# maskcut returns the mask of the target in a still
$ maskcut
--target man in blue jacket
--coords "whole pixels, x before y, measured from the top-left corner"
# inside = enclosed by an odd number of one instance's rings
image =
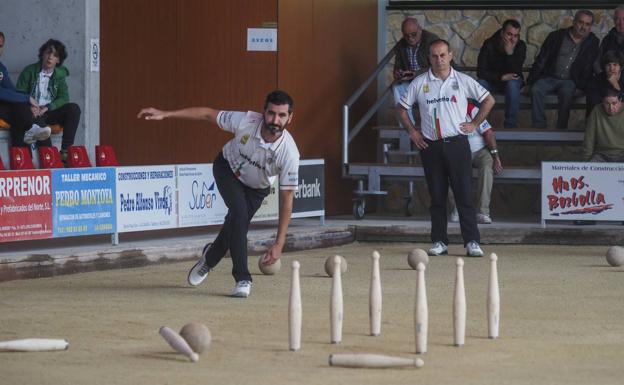
[[[588,10],[580,10],[575,14],[572,27],[557,30],[550,33],[544,42],[531,69],[528,79],[532,100],[532,123],[534,128],[546,128],[547,124],[545,113],[546,95],[552,92],[557,93],[559,105],[557,124],[557,129],[567,129],[570,109],[574,96],[587,91],[593,72],[593,63],[599,52],[599,40],[591,31],[594,19],[593,13]]]
[[[33,107],[37,105],[35,100],[27,94],[18,92],[10,78],[9,72],[4,64],[0,61],[0,118],[10,125],[13,129],[18,123],[16,118],[17,110],[26,107],[29,105]],[[0,30],[0,56],[2,55],[5,43],[5,36]],[[44,133],[38,133],[39,137],[45,136]],[[42,139],[47,139],[51,133],[47,132],[47,137]]]

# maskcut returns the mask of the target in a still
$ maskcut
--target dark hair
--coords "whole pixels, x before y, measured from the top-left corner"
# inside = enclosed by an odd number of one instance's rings
[[[506,19],[502,25],[502,29],[505,30],[507,26],[511,26],[515,29],[521,29],[521,25],[517,20],[513,19]]]
[[[603,99],[607,97],[618,97],[618,98],[621,102],[620,92],[615,89],[611,87],[607,87],[603,89],[601,93],[601,99]]]
[[[432,41],[429,46],[429,51],[431,47],[438,44],[442,44],[446,45],[449,52],[451,52],[451,49],[450,44],[447,40],[443,39],[437,39],[433,41]]]
[[[620,65],[622,67],[624,67],[624,55],[622,52],[614,50],[610,50],[605,53],[602,57],[600,63],[601,63],[601,67],[604,71],[605,69],[607,64],[612,63],[616,63]]]
[[[5,38],[5,36],[3,32],[1,30],[0,32],[0,38],[1,36],[4,40]]]
[[[40,47],[39,52],[39,61],[43,60],[43,56],[45,52],[52,48],[57,52],[59,59],[59,65],[62,65],[66,58],[67,58],[67,54],[65,45],[61,42],[54,39],[50,39]]]
[[[290,95],[285,92],[281,90],[275,90],[268,94],[265,101],[264,110],[268,109],[267,108],[269,103],[276,105],[283,105],[288,104],[289,107],[287,112],[292,113],[294,105],[293,99]]]
[[[594,20],[594,14],[590,10],[584,9],[580,9],[582,10],[579,10],[575,13],[573,21],[574,19],[575,23],[580,17],[582,15],[588,16],[592,18],[592,24]]]

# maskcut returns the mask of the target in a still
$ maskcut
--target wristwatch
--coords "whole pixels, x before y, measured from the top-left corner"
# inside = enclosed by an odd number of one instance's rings
[[[498,150],[497,149],[493,149],[489,151],[492,156],[496,156],[498,154]]]

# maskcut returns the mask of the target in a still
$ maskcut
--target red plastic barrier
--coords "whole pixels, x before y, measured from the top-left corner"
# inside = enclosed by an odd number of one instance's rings
[[[31,155],[28,147],[10,147],[10,166],[12,170],[18,170],[33,169],[35,168],[33,164]]]
[[[58,148],[54,146],[49,147],[47,146],[38,147],[40,163],[40,168],[44,169],[57,168],[64,168]]]
[[[68,149],[68,167],[72,168],[83,167],[92,167],[91,163],[88,156],[85,146],[70,146]]]
[[[115,152],[112,146],[108,145],[95,145],[96,157],[96,166],[101,167],[110,167],[119,166],[116,156]]]

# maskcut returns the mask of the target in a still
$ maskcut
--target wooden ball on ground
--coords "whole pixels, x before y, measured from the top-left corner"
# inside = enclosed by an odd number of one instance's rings
[[[429,261],[429,256],[424,250],[417,248],[415,249],[414,249],[408,254],[407,259],[409,265],[412,269],[416,270],[418,263],[422,263],[425,265],[427,265]]]
[[[212,339],[210,331],[207,326],[201,323],[197,322],[190,322],[182,327],[179,334],[188,344],[195,353],[200,354],[205,350],[209,348]]]
[[[324,267],[326,273],[329,277],[333,277],[334,263],[334,257],[336,256],[331,256],[326,259]],[[340,266],[341,274],[342,274],[346,273],[347,269],[347,262],[345,258],[341,256],[339,256],[341,260]]]
[[[606,255],[606,259],[610,266],[616,267],[624,265],[624,248],[619,246],[611,246],[607,251]]]
[[[262,263],[263,256],[259,258],[258,262],[258,266],[261,272],[266,275],[273,275],[280,271],[281,265],[281,259],[278,259],[277,261],[270,265],[266,265]]]

